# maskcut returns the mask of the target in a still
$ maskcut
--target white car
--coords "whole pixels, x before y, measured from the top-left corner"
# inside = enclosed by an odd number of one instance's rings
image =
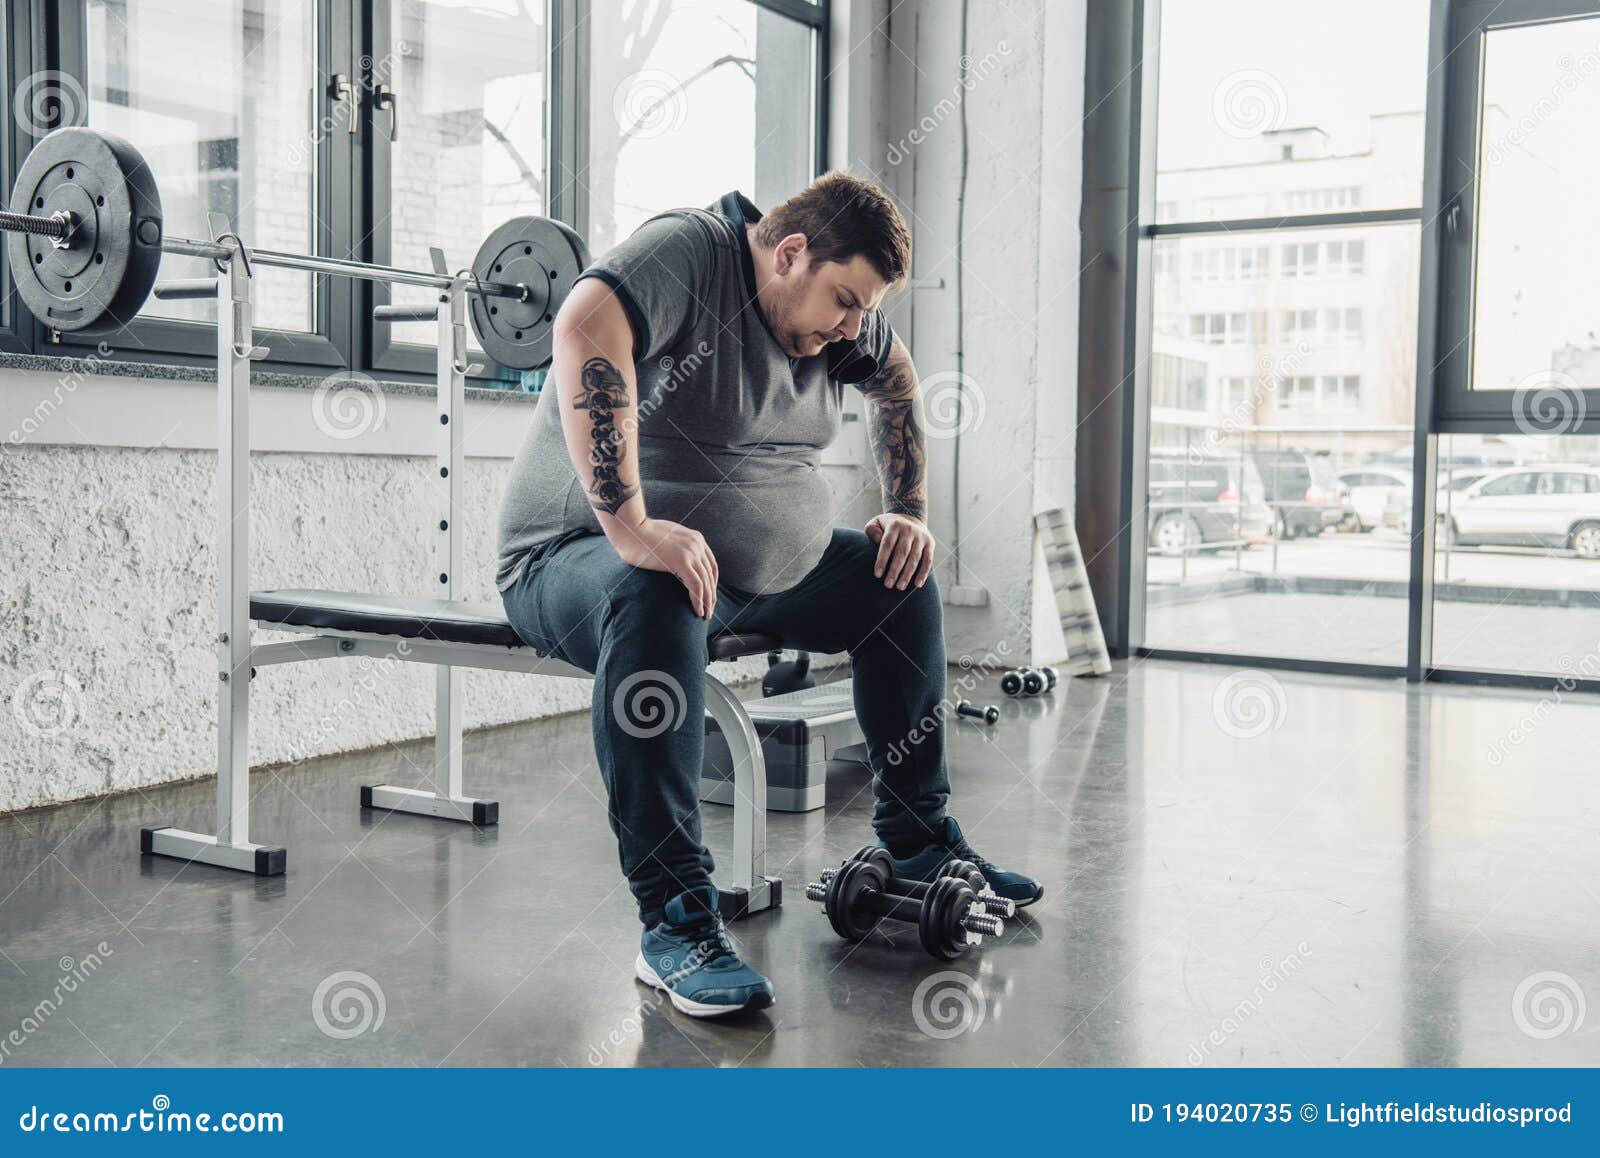
[[[1459,493],[1483,477],[1487,470],[1480,467],[1464,468],[1449,468],[1441,467],[1439,473],[1437,509],[1444,510],[1447,492]],[[1409,483],[1403,492],[1393,492],[1387,497],[1382,519],[1382,524],[1403,534],[1409,534],[1412,501]]]
[[[1360,531],[1371,531],[1382,523],[1386,504],[1393,494],[1402,492],[1409,494],[1411,483],[1411,471],[1385,466],[1364,466],[1342,470],[1337,477],[1348,490],[1349,500],[1359,519]]]
[[[1543,464],[1494,470],[1460,492],[1447,497],[1441,494],[1436,513],[1449,543],[1457,546],[1490,545],[1567,548],[1586,560],[1600,558],[1600,468],[1584,465]]]

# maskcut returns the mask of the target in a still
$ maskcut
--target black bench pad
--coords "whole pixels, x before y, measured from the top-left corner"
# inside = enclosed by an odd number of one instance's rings
[[[250,593],[250,618],[265,625],[278,624],[425,639],[447,643],[482,644],[518,648],[526,646],[509,623],[501,606],[486,603],[308,589],[279,589]],[[782,648],[781,638],[764,633],[722,632],[709,637],[710,659],[725,660]]]

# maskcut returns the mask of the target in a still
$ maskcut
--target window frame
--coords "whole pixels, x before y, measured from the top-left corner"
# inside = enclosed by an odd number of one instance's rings
[[[1591,0],[1522,0],[1512,10],[1496,0],[1460,0],[1450,5],[1449,24],[1448,89],[1450,96],[1444,119],[1446,181],[1441,193],[1443,218],[1439,241],[1438,279],[1440,284],[1435,379],[1435,433],[1516,434],[1519,429],[1514,403],[1517,391],[1505,389],[1475,390],[1471,387],[1479,209],[1476,164],[1481,135],[1481,117],[1487,36],[1497,29],[1600,17],[1600,5]],[[1600,435],[1600,388],[1580,390],[1587,413],[1564,434]]]
[[[1132,142],[1125,155],[1125,186],[1134,216],[1125,233],[1127,279],[1120,284],[1128,310],[1120,320],[1123,359],[1134,387],[1122,400],[1122,479],[1116,523],[1126,529],[1116,541],[1116,617],[1105,626],[1114,654],[1209,661],[1247,661],[1268,668],[1421,678],[1419,655],[1429,654],[1425,633],[1432,629],[1417,613],[1417,590],[1412,591],[1405,663],[1373,663],[1276,656],[1242,657],[1148,645],[1146,632],[1148,508],[1145,456],[1150,426],[1149,354],[1154,341],[1152,256],[1164,239],[1229,234],[1245,245],[1266,244],[1277,249],[1273,256],[1276,276],[1289,280],[1329,277],[1323,245],[1328,239],[1312,230],[1418,226],[1423,269],[1427,269],[1433,214],[1428,213],[1437,178],[1429,152],[1433,138],[1425,142],[1421,184],[1414,204],[1395,207],[1324,210],[1256,217],[1205,217],[1202,205],[1193,217],[1175,220],[1157,213],[1155,140],[1159,101],[1161,0],[1116,0],[1115,7],[1128,13],[1125,26],[1108,20],[1106,29],[1124,27],[1131,35],[1131,58],[1137,83],[1125,126]],[[1438,13],[1450,0],[1430,0],[1428,132],[1434,132],[1434,64],[1442,55],[1435,40]],[[1418,446],[1425,440],[1434,387],[1420,360],[1416,382]],[[1430,304],[1425,274],[1418,314],[1419,348],[1429,339]],[[1424,546],[1431,552],[1431,526],[1413,541],[1412,587],[1422,587],[1415,574]],[[1079,475],[1079,489],[1107,496],[1110,492]],[[1414,473],[1430,478],[1420,451],[1414,458]],[[1287,246],[1295,246],[1294,272],[1288,272]],[[1273,402],[1273,413],[1282,413],[1282,396]],[[1091,55],[1107,47],[1091,41]],[[1370,263],[1363,239],[1363,269]],[[1091,171],[1085,167],[1087,203]],[[1313,379],[1312,396],[1315,401],[1320,383]],[[1080,451],[1080,465],[1091,460]],[[1310,267],[1299,259],[1310,255]]]
[[[28,77],[38,70],[43,54],[30,5],[18,3],[0,4],[0,33],[4,34],[6,49],[0,60],[0,75],[9,108],[14,108],[19,79]],[[16,294],[8,262],[0,261],[0,337],[0,352],[25,353],[33,351],[35,320]],[[0,172],[8,200],[21,157],[32,147],[33,139],[24,132],[15,115],[6,117],[4,130],[0,132]]]
[[[372,324],[371,309],[389,296],[387,285],[342,277],[318,275],[315,333],[257,328],[257,339],[272,352],[257,364],[262,369],[320,375],[341,367],[375,372],[394,380],[432,382],[436,357],[432,346],[389,342],[386,327]],[[545,163],[548,214],[587,236],[587,179],[589,16],[592,0],[545,0],[546,34]],[[362,99],[355,133],[328,132],[318,144],[315,187],[317,231],[314,252],[372,262],[388,248],[376,208],[387,193],[387,114],[376,116],[371,100]],[[18,78],[52,68],[85,82],[87,0],[13,0],[0,10],[8,47],[0,69],[8,101],[14,99]],[[317,118],[331,117],[330,78],[340,72],[359,84],[371,81],[372,45],[386,44],[391,0],[315,0]],[[162,365],[208,366],[215,363],[215,324],[141,316],[130,325],[128,339],[110,338],[116,360]],[[831,2],[824,0],[742,0],[809,28],[813,93],[810,130],[813,178],[827,169]],[[108,339],[51,333],[15,297],[7,270],[0,272],[0,352],[81,357]],[[8,191],[20,160],[34,144],[11,117],[0,137],[0,170]],[[478,384],[514,389],[486,363]],[[449,255],[451,262],[469,263],[474,254]],[[362,54],[368,56],[369,70],[359,68]]]
[[[160,364],[209,362],[215,359],[216,329],[214,323],[139,316],[128,327],[127,336],[54,334],[41,323],[34,322],[34,352],[78,355],[108,341],[117,360]],[[352,365],[351,326],[352,279],[314,274],[316,296],[314,332],[256,328],[256,339],[272,352],[260,365],[275,369],[319,373]],[[314,185],[316,237],[314,251],[320,255],[348,253],[352,224],[351,199],[334,191],[351,188],[352,135],[334,130],[324,134],[318,143]],[[331,76],[340,72],[350,75],[354,64],[355,22],[359,5],[352,0],[315,0],[317,117],[333,117],[328,87]],[[87,0],[36,0],[38,6],[56,17],[48,55],[49,66],[77,79],[87,89]]]
[[[359,169],[363,177],[362,220],[372,223],[363,233],[360,260],[381,264],[392,264],[392,151],[388,131],[388,113],[379,114],[371,98],[362,101]],[[366,363],[375,372],[431,377],[437,357],[433,345],[393,339],[391,327],[373,321],[373,308],[391,301],[391,286],[380,282],[362,282],[358,289],[357,303]],[[552,147],[552,126],[558,121],[557,104],[572,97],[562,86],[571,82],[571,68],[557,70],[557,22],[562,15],[575,16],[573,0],[544,0],[544,141],[539,156],[546,198],[540,213],[574,224],[555,210],[551,174],[560,170],[552,152],[572,144],[569,138]],[[370,95],[375,87],[371,68],[390,51],[396,7],[402,0],[369,0],[369,13],[361,54],[372,66],[355,81]],[[515,388],[487,357],[474,357],[480,367],[468,380],[500,388]],[[451,269],[469,267],[477,253],[446,253]],[[468,337],[475,348],[476,337]]]

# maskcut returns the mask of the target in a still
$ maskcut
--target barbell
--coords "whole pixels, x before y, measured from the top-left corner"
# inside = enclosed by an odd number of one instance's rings
[[[249,264],[446,290],[456,281],[449,273],[424,271],[167,236],[157,186],[145,159],[131,143],[110,133],[78,126],[52,131],[37,143],[19,169],[8,212],[0,212],[0,231],[7,233],[6,250],[18,296],[39,320],[58,331],[102,334],[123,328],[137,315],[152,291],[163,253],[227,261],[237,253]],[[493,230],[474,258],[468,290],[473,328],[485,352],[503,367],[532,370],[550,362],[553,318],[589,258],[581,238],[565,224],[545,217],[519,216]]]

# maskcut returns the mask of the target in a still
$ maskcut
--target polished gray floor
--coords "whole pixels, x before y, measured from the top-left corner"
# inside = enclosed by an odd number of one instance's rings
[[[489,831],[356,808],[358,783],[418,781],[432,748],[418,744],[256,776],[254,834],[289,847],[290,875],[268,881],[136,855],[138,826],[163,819],[209,828],[212,786],[205,782],[0,818],[0,1043],[4,1065],[945,1065],[1531,1065],[1600,1063],[1600,868],[1600,703],[1592,700],[1145,661],[1021,704],[988,694],[1006,713],[993,731],[963,722],[950,737],[956,813],[985,853],[1042,877],[1049,893],[997,943],[952,964],[924,957],[909,931],[854,946],[835,938],[802,884],[868,838],[869,799],[859,768],[836,766],[826,813],[773,817],[772,861],[789,885],[787,906],[734,927],[744,950],[775,979],[776,1007],[731,1025],[695,1023],[670,1011],[631,978],[637,929],[604,817],[585,716],[469,736],[469,786],[501,800],[503,824]],[[731,840],[730,812],[708,805],[707,839],[715,851]]]

